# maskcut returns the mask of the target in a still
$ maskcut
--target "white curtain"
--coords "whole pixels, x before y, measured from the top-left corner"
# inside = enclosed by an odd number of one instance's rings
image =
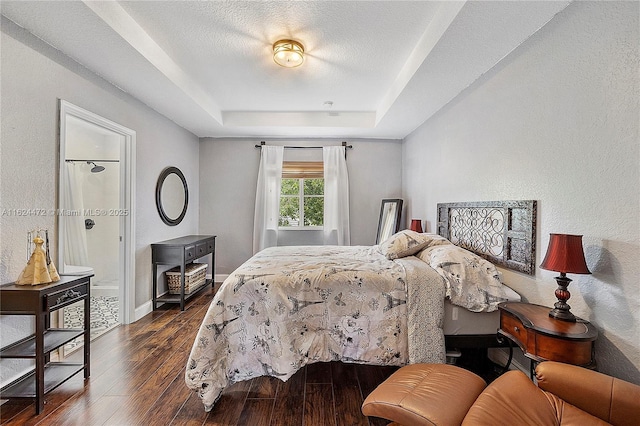
[[[278,235],[278,224],[279,218],[282,169],[284,146],[262,146],[261,151],[261,159],[257,183],[254,223],[253,248],[254,254],[265,248],[277,245]]]
[[[349,212],[349,190],[348,175],[345,156],[345,146],[332,146],[323,148],[324,178],[324,245],[350,245]]]
[[[66,265],[89,266],[85,221],[83,197],[83,183],[87,176],[86,164],[82,163],[67,162],[66,164],[65,189],[61,207],[64,211],[61,217],[65,224],[64,241],[64,262]]]

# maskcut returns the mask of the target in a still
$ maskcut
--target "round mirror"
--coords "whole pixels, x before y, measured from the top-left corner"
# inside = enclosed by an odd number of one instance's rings
[[[180,223],[186,214],[188,203],[188,189],[186,179],[180,170],[175,167],[168,167],[163,170],[158,179],[156,189],[156,205],[161,218],[166,225],[174,226]]]

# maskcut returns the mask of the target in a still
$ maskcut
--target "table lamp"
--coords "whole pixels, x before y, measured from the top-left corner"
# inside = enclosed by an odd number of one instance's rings
[[[412,219],[411,222],[410,226],[410,230],[420,233],[423,233],[423,231],[420,219]]]
[[[553,232],[550,236],[549,244],[545,258],[540,266],[542,269],[560,272],[560,276],[555,277],[558,287],[555,291],[555,295],[558,300],[554,305],[554,309],[549,312],[549,316],[558,319],[566,321],[575,322],[576,318],[570,311],[570,306],[566,303],[570,297],[570,293],[567,288],[572,280],[567,277],[565,273],[586,274],[591,274],[587,266],[584,255],[582,243],[582,235],[555,234]]]

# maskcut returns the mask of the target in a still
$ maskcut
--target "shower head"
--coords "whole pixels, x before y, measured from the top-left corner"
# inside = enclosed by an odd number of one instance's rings
[[[87,161],[87,164],[91,165],[92,164],[93,166],[90,171],[93,173],[97,173],[101,172],[105,170],[105,167],[103,166],[96,165],[95,162],[89,161]]]

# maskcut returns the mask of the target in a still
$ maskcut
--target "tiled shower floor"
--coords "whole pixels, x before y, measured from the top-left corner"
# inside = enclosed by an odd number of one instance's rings
[[[113,328],[119,324],[118,317],[119,302],[118,297],[90,296],[91,312],[90,318],[91,334],[91,341],[97,337]],[[64,328],[82,328],[84,319],[84,303],[78,303],[64,308]],[[83,339],[79,338],[65,345],[65,350],[71,351],[82,345]]]

